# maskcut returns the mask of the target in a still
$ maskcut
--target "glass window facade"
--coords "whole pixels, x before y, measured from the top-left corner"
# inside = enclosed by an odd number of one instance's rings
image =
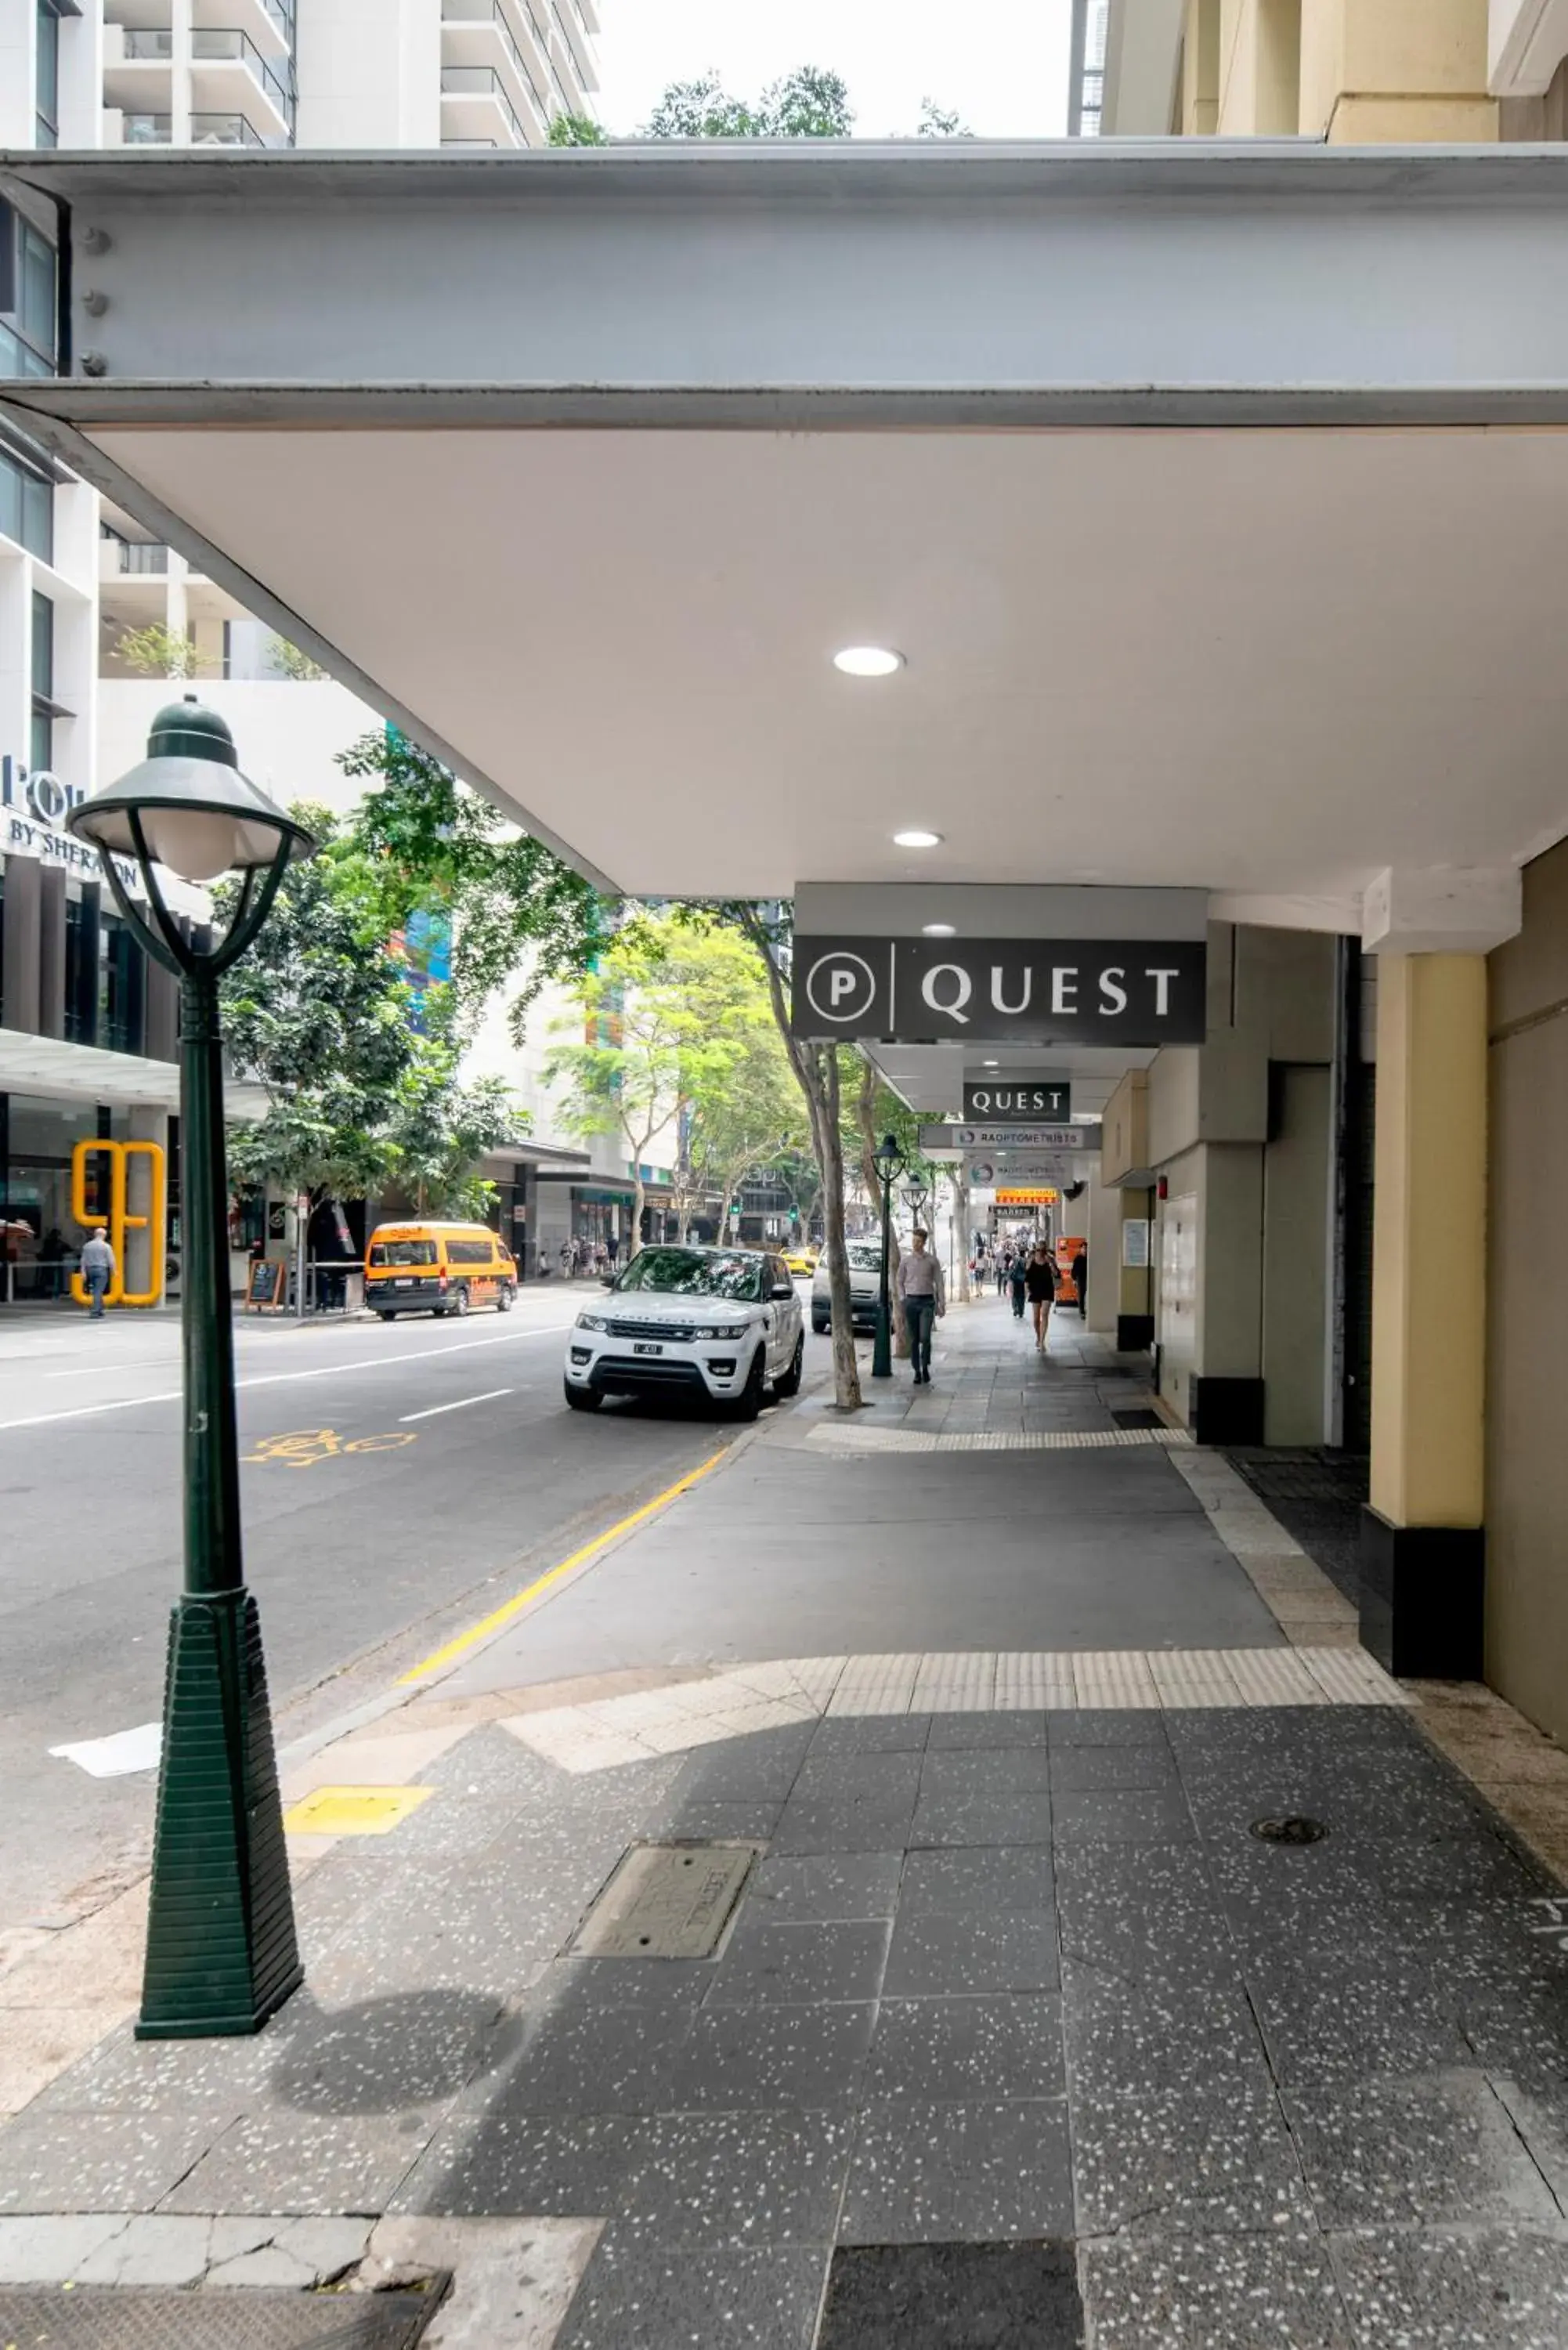
[[[71,1163],[77,1142],[110,1132],[110,1114],[90,1104],[69,1104],[18,1094],[0,1094],[0,1303],[44,1301],[64,1294],[86,1235],[71,1214]],[[89,1183],[88,1206],[99,1208]]]
[[[60,21],[53,0],[36,0],[36,144],[40,148],[53,148],[58,144],[59,108],[59,50]]]
[[[36,473],[5,449],[0,448],[0,536],[9,538],[43,561],[52,564],[54,556],[54,487],[45,475]]]

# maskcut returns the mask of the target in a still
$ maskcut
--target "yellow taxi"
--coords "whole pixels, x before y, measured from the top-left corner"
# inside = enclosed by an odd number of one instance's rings
[[[489,1227],[464,1222],[413,1221],[378,1226],[368,1243],[365,1268],[365,1304],[383,1321],[408,1312],[428,1312],[439,1316],[465,1315],[474,1306],[493,1305],[499,1312],[509,1311],[516,1294],[518,1279],[515,1260]]]
[[[792,1275],[805,1278],[811,1277],[815,1270],[817,1260],[815,1253],[805,1247],[797,1246],[780,1252],[784,1262]]]

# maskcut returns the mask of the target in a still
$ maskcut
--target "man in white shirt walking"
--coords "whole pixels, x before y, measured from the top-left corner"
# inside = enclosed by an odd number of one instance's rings
[[[940,1265],[927,1248],[928,1233],[917,1226],[912,1234],[912,1248],[900,1254],[895,1284],[910,1341],[914,1384],[929,1384],[931,1337],[934,1319],[945,1315],[945,1291]]]
[[[113,1281],[116,1266],[115,1253],[101,1231],[94,1230],[82,1248],[80,1258],[80,1270],[83,1281],[91,1299],[90,1318],[105,1318],[105,1294]]]

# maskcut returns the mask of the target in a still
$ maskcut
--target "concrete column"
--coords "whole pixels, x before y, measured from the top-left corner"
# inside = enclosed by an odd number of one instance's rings
[[[1299,86],[1300,130],[1306,134],[1325,134],[1332,144],[1492,142],[1499,137],[1499,106],[1489,91],[1489,0],[1310,0],[1301,10]]]
[[[1119,1352],[1136,1352],[1152,1346],[1154,1337],[1152,1194],[1148,1190],[1123,1187],[1115,1193],[1118,1205],[1115,1290],[1116,1345]],[[1129,1263],[1126,1227],[1137,1222],[1145,1227],[1139,1243],[1143,1264]],[[1094,1295],[1093,1274],[1091,1270],[1091,1301]]]
[[[1387,1669],[1400,1675],[1476,1679],[1482,1668],[1485,1285],[1487,1183],[1487,966],[1480,952],[1379,955],[1373,1281],[1372,1443],[1370,1503],[1363,1518],[1361,1639]]]
[[[134,1296],[153,1289],[152,1266],[165,1267],[164,1235],[167,1220],[169,1116],[161,1108],[134,1105],[128,1113],[128,1139],[158,1144],[164,1152],[163,1179],[159,1200],[153,1202],[150,1162],[138,1153],[129,1161],[129,1211],[146,1216],[157,1206],[159,1222],[143,1230],[127,1229],[122,1272],[125,1290]],[[159,1278],[153,1303],[163,1304],[164,1279]]]

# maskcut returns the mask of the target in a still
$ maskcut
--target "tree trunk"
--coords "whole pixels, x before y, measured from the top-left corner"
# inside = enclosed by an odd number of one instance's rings
[[[876,1130],[874,1115],[877,1072],[869,1058],[863,1058],[856,1104],[860,1142],[861,1173],[875,1211],[880,1212],[880,1177],[876,1159],[878,1139]]]
[[[971,1291],[969,1260],[970,1188],[967,1174],[961,1166],[954,1170],[951,1178],[953,1195],[952,1213],[958,1244],[956,1273],[956,1295],[959,1302],[971,1303]]]
[[[845,1241],[844,1167],[839,1066],[836,1047],[811,1045],[793,1036],[782,981],[766,929],[752,906],[737,908],[739,922],[759,954],[767,980],[774,1018],[808,1109],[823,1197],[829,1274],[836,1401],[840,1409],[858,1409],[863,1401],[855,1351],[850,1290]]]

